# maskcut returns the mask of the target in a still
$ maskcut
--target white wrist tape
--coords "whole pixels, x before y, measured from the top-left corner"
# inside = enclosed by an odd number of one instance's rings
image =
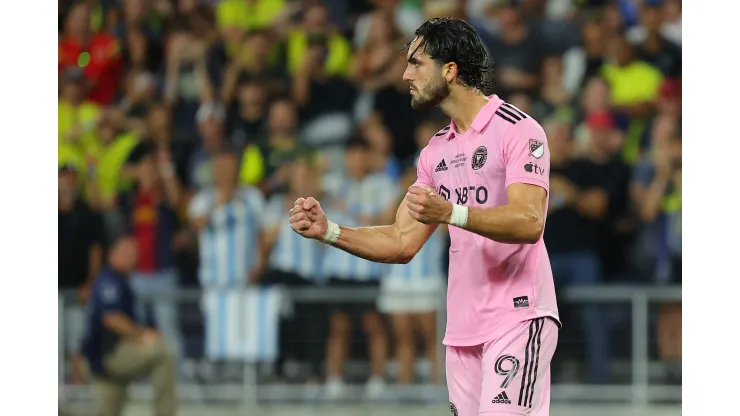
[[[327,230],[322,238],[322,242],[329,244],[333,244],[338,238],[340,234],[340,230],[339,225],[331,221],[328,221],[328,226]]]
[[[450,224],[458,227],[463,228],[467,224],[468,216],[468,207],[456,204],[453,204],[452,212],[450,219]]]

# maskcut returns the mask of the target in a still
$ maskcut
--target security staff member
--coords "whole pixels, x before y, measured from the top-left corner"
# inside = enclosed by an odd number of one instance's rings
[[[89,364],[93,377],[94,392],[99,403],[99,414],[103,416],[121,416],[126,399],[126,390],[129,383],[135,379],[147,375],[151,377],[155,393],[155,414],[162,416],[175,415],[175,357],[156,330],[139,326],[134,314],[135,298],[127,280],[129,273],[136,268],[138,251],[136,241],[129,237],[123,237],[113,244],[109,257],[109,264],[97,277],[91,289],[87,309],[87,332],[83,345],[83,353]]]

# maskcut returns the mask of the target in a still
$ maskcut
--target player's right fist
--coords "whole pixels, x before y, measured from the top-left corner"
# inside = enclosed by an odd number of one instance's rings
[[[292,230],[296,232],[304,237],[319,240],[323,238],[327,231],[328,227],[328,222],[325,213],[317,200],[312,197],[300,198],[296,200],[293,207],[290,211],[290,222]]]

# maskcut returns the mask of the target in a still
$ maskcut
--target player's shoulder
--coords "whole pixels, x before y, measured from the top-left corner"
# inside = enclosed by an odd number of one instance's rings
[[[495,130],[497,134],[504,137],[517,136],[522,134],[529,135],[534,135],[543,138],[545,137],[544,129],[541,125],[535,118],[511,104],[504,101],[494,113],[490,125]]]
[[[432,153],[438,150],[448,138],[451,133],[451,126],[447,125],[441,129],[431,137],[427,145],[422,148],[420,152],[420,159],[424,159],[425,155]]]

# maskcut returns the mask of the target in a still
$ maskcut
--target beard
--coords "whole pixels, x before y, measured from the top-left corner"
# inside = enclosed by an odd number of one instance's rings
[[[417,96],[412,98],[411,103],[411,107],[416,110],[424,110],[432,108],[438,105],[446,98],[450,95],[450,88],[443,77],[439,76],[436,80],[430,82],[423,90],[417,90]]]

